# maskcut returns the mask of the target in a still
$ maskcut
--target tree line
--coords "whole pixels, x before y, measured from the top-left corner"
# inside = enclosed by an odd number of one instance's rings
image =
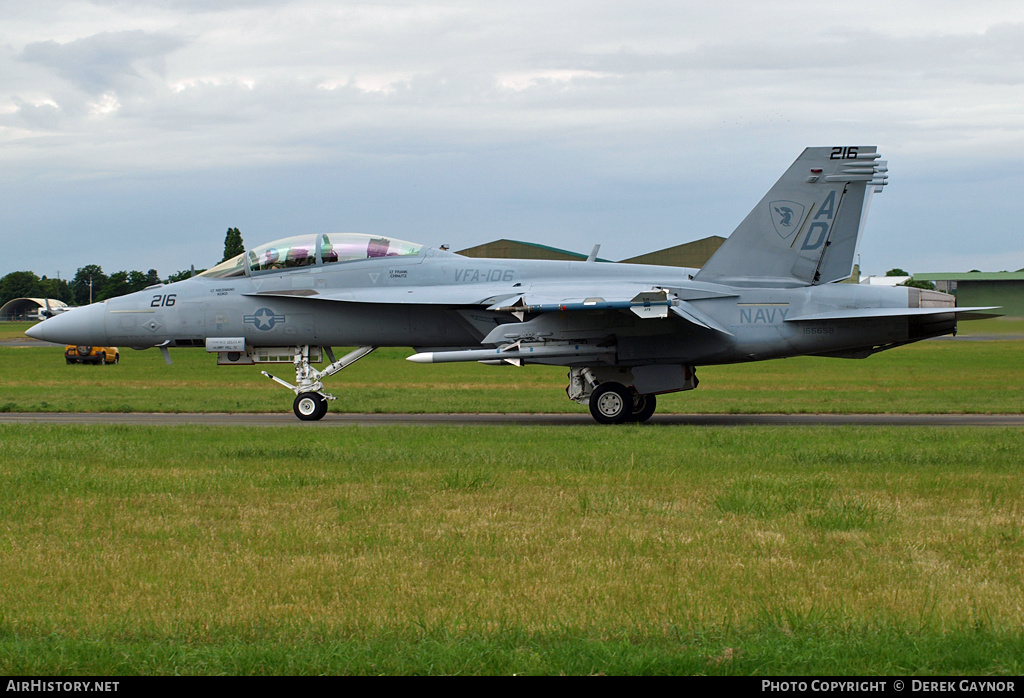
[[[154,285],[182,280],[203,270],[183,270],[162,279],[154,268],[146,272],[136,271],[118,271],[107,275],[99,265],[91,264],[79,268],[71,280],[42,277],[31,271],[17,271],[0,278],[0,306],[15,298],[47,298],[59,300],[71,306],[78,306],[101,301],[139,291]],[[244,245],[239,228],[229,228],[226,235],[223,261],[244,252]]]

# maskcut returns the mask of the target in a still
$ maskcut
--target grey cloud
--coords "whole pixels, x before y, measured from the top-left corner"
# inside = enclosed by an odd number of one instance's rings
[[[766,39],[756,43],[710,41],[681,51],[652,51],[627,45],[612,51],[571,55],[548,55],[543,59],[548,67],[576,68],[625,74],[714,70],[775,71],[816,71],[887,66],[895,70],[939,70],[968,65],[978,71],[1019,68],[1024,60],[1024,23],[998,25],[981,34],[956,34],[915,37],[896,37],[869,30],[831,31],[814,34]]]
[[[148,8],[155,10],[195,13],[213,13],[238,8],[255,9],[286,6],[294,4],[294,0],[219,0],[215,4],[205,0],[89,0],[91,4],[96,6],[137,11],[141,8]]]
[[[0,119],[0,125],[14,124],[27,127],[33,130],[52,130],[57,128],[62,116],[60,107],[53,103],[31,104],[16,97],[11,100],[16,108],[15,116]]]
[[[993,24],[946,2],[945,19],[934,20],[933,0],[896,14],[879,1],[877,13],[842,4],[697,2],[643,0],[642,7],[601,0],[579,7],[528,0],[515,4],[446,0],[442,2],[331,3],[314,0],[207,3],[200,0],[91,0],[60,11],[36,3],[37,19],[7,30],[0,52],[0,98],[1,178],[8,184],[39,179],[58,191],[79,192],[77,181],[113,181],[102,198],[89,188],[67,208],[66,229],[81,237],[106,240],[109,222],[99,230],[77,211],[132,209],[138,197],[124,185],[151,177],[158,195],[139,217],[166,221],[154,239],[177,239],[178,228],[240,225],[256,239],[307,227],[343,225],[426,241],[420,231],[457,243],[456,235],[565,235],[563,245],[587,250],[601,231],[678,229],[725,235],[803,145],[876,141],[893,163],[895,189],[879,200],[900,212],[914,207],[910,183],[923,175],[959,181],[967,162],[1011,162],[1018,171],[1024,147],[1021,105],[1024,79],[1024,23]],[[945,223],[907,215],[894,230],[875,229],[867,245],[910,243],[909,230],[932,231]],[[44,226],[53,208],[24,196],[14,198],[28,230]],[[216,189],[204,214],[184,218],[179,189],[196,198]],[[998,21],[1024,19],[1024,11],[1007,7]],[[96,106],[116,97],[118,108],[102,113]],[[985,208],[981,191],[963,209]],[[116,224],[128,232],[141,227],[127,217]],[[582,230],[578,246],[567,236]]]
[[[140,30],[100,33],[89,37],[61,44],[55,41],[36,42],[25,46],[19,57],[23,61],[45,66],[87,93],[98,94],[114,88],[118,88],[142,78],[139,68],[141,62],[148,71],[163,74],[163,59],[169,53],[183,46],[185,42],[180,38],[167,34],[148,33]]]

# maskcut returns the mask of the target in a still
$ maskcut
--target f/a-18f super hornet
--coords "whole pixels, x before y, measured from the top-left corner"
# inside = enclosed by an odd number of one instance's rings
[[[696,367],[804,355],[857,358],[926,338],[955,333],[958,314],[989,308],[956,308],[953,295],[907,287],[878,287],[834,283],[850,277],[869,199],[887,183],[887,168],[874,147],[843,146],[806,148],[702,269],[598,262],[594,252],[586,262],[478,259],[395,239],[361,234],[312,234],[278,240],[250,250],[192,278],[83,307],[52,317],[28,330],[30,337],[61,343],[160,348],[169,363],[168,347],[203,347],[227,365],[285,362],[295,365],[295,383],[262,373],[295,393],[294,412],[302,420],[320,420],[334,397],[324,391],[323,380],[382,346],[411,346],[417,350],[408,360],[420,363],[550,364],[569,367],[567,397],[588,407],[598,423],[643,422],[655,412],[656,395],[697,388]],[[332,347],[359,347],[337,360]],[[316,370],[325,352],[330,363]]]

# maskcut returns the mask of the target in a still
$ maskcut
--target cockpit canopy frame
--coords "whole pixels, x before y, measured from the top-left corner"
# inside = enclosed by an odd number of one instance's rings
[[[404,257],[420,255],[423,245],[386,237],[359,233],[332,233],[328,234],[305,234],[279,239],[250,249],[199,274],[209,278],[224,278],[255,275],[304,267],[310,267],[388,257]]]

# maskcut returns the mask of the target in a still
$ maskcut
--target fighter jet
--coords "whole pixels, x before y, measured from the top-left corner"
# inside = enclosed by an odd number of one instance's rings
[[[321,420],[334,396],[324,391],[323,381],[382,346],[414,347],[410,361],[421,363],[549,364],[568,367],[568,398],[587,407],[599,423],[646,422],[655,412],[657,395],[697,388],[697,367],[805,355],[858,359],[915,341],[956,332],[958,315],[991,308],[958,308],[952,295],[909,287],[876,287],[836,283],[850,277],[870,198],[887,184],[887,166],[873,146],[807,147],[701,269],[599,262],[594,252],[586,262],[478,259],[387,237],[353,233],[300,235],[263,244],[189,279],[78,308],[43,321],[26,332],[30,337],[60,343],[159,348],[170,364],[169,347],[198,347],[217,354],[219,365],[291,363],[295,370],[294,384],[263,371],[263,375],[295,393],[293,410],[300,420]],[[358,347],[338,360],[332,347]]]

